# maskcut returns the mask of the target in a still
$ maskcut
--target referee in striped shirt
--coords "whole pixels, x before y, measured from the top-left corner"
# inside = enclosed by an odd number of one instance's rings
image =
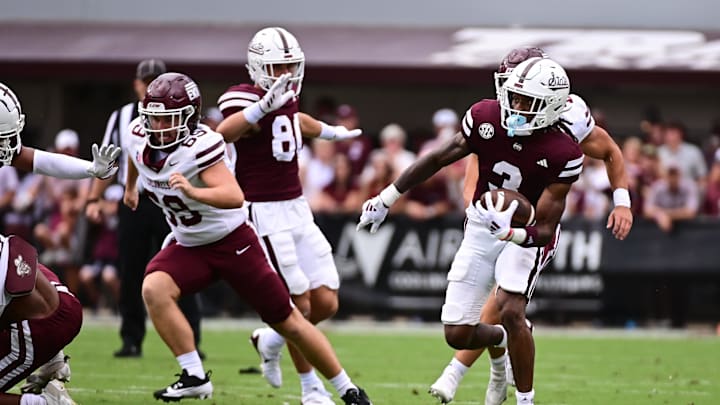
[[[114,353],[114,357],[142,357],[142,345],[146,331],[145,325],[146,315],[141,293],[141,289],[146,264],[159,249],[166,235],[170,233],[164,214],[148,197],[141,192],[139,204],[135,212],[119,202],[118,217],[119,265],[121,282],[119,308],[122,319],[120,333],[122,340],[122,347]],[[124,186],[127,173],[127,145],[130,134],[129,123],[138,116],[138,101],[133,101],[114,111],[108,121],[102,145],[110,143],[122,146],[122,153],[118,160],[117,182]],[[167,71],[164,62],[157,59],[148,59],[140,62],[137,66],[134,87],[138,100],[143,100],[149,82]],[[104,180],[94,179],[88,197],[86,208],[86,215],[92,222],[99,222],[101,218],[98,203],[106,188],[113,183],[112,179]],[[192,327],[197,345],[200,339],[200,314],[197,295],[190,295],[180,298],[179,305]]]

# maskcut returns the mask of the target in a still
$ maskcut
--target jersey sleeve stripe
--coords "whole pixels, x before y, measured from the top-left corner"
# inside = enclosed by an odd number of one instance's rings
[[[463,132],[467,138],[470,135],[473,124],[473,120],[470,111],[467,111],[462,121],[462,126]]]
[[[259,95],[253,93],[240,91],[229,91],[220,96],[218,100],[218,105],[228,100],[233,99],[243,99],[253,101],[257,101],[260,99]]]
[[[232,100],[227,100],[219,104],[219,108],[222,112],[230,108],[238,108],[242,109],[246,108],[254,103],[254,102],[248,100],[240,99],[230,99]]]
[[[210,166],[214,164],[220,160],[224,157],[224,150],[221,150],[221,151],[207,160],[199,164],[198,163],[198,168],[202,169]]]
[[[565,169],[570,169],[582,164],[583,160],[584,160],[584,156],[581,156],[578,158],[567,162],[566,166],[565,164]]]
[[[195,159],[200,159],[204,156],[211,153],[219,148],[223,148],[224,151],[224,147],[225,141],[221,140],[216,143],[208,148],[196,154]]]
[[[566,170],[560,173],[558,177],[562,177],[560,178],[575,176],[579,175],[582,171],[582,166],[580,166],[574,169]]]

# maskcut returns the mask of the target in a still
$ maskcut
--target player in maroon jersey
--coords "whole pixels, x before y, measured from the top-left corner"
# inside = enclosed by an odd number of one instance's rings
[[[236,178],[246,195],[251,219],[274,266],[283,277],[295,304],[312,323],[317,323],[332,316],[337,311],[339,279],[330,244],[315,223],[308,204],[303,196],[298,171],[297,155],[303,144],[303,137],[337,140],[349,139],[361,134],[361,130],[329,125],[299,111],[299,100],[294,98],[278,109],[267,113],[252,107],[283,74],[290,74],[289,86],[298,95],[301,90],[305,58],[297,39],[284,28],[272,27],[259,30],[250,42],[248,49],[248,70],[253,83],[231,86],[218,100],[219,107],[225,119],[217,128],[227,142],[234,142],[237,151]],[[264,376],[272,386],[278,387],[283,383],[279,360],[284,338],[270,328],[262,328],[253,332],[251,339],[262,359],[261,367]],[[293,347],[288,347],[300,379],[302,390],[301,403],[332,404],[322,383],[307,360]]]
[[[491,346],[508,346],[516,374],[518,404],[533,404],[534,342],[525,321],[525,308],[532,295],[541,270],[553,256],[559,235],[559,223],[571,185],[582,171],[583,154],[577,143],[560,130],[557,125],[569,93],[569,80],[563,68],[551,59],[531,58],[517,66],[503,86],[499,100],[482,100],[471,107],[464,116],[461,131],[452,139],[413,164],[377,196],[364,203],[358,229],[370,224],[370,232],[375,232],[387,215],[388,209],[403,193],[431,176],[445,166],[471,153],[478,155],[480,163],[474,201],[466,210],[467,220],[464,238],[448,273],[448,286],[441,316],[448,344],[457,349],[473,349]],[[537,209],[536,225],[519,228],[511,228],[511,219],[517,206],[514,201],[506,211],[496,211],[491,203],[486,210],[476,202],[484,192],[496,188],[512,189],[524,194]],[[479,322],[480,310],[495,282],[502,325],[490,325]]]
[[[55,274],[37,262],[37,250],[18,236],[0,236],[0,288],[3,292],[0,297],[0,403],[19,403],[23,405],[74,404],[61,382],[70,379],[70,370],[62,349],[79,333],[82,321],[82,308],[77,298],[62,285]],[[48,152],[23,145],[21,141],[21,134],[26,120],[19,99],[9,87],[0,82],[0,166],[10,165],[23,170],[59,178],[78,179],[91,177],[106,178],[117,172],[116,161],[121,149],[113,145],[92,146],[93,162],[61,154]],[[27,381],[21,388],[22,396],[5,392],[27,376]]]
[[[628,189],[628,181],[621,150],[604,128],[596,125],[592,115],[584,100],[576,94],[571,94],[568,100],[566,109],[560,116],[561,128],[578,143],[586,156],[604,161],[613,192],[614,209],[608,215],[607,227],[617,239],[622,240],[626,238],[632,226],[633,220]],[[452,401],[458,386],[467,371],[482,353],[483,349],[477,350],[458,350],[439,378],[430,386],[430,393],[446,403]],[[489,348],[491,371],[486,394],[486,405],[497,405],[505,399],[508,384],[514,384],[512,370],[504,348]],[[532,57],[548,57],[541,48],[533,47],[522,47],[511,50],[502,60],[495,74],[496,91],[499,97],[502,85],[517,65]],[[463,194],[466,206],[472,201],[478,176],[478,157],[472,154],[468,160]],[[495,300],[495,295],[491,294],[483,308],[481,321],[488,323],[499,323],[500,319]]]

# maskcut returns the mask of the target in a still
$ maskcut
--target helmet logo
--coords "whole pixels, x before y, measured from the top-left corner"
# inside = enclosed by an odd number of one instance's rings
[[[264,47],[262,43],[258,42],[250,44],[250,45],[248,49],[249,52],[254,53],[259,55],[263,55],[264,53]]]
[[[494,128],[492,124],[488,123],[484,123],[479,126],[478,131],[479,135],[484,139],[489,139],[493,137],[494,135]]]
[[[191,101],[193,101],[199,97],[200,97],[200,92],[198,87],[196,83],[191,81],[185,84],[185,89],[188,96]]]
[[[552,89],[562,88],[566,88],[569,87],[569,81],[567,77],[565,76],[557,76],[556,77],[555,72],[551,72],[550,78],[548,80],[547,86]]]
[[[165,110],[165,107],[163,103],[157,102],[149,102],[147,105],[147,109],[150,110]]]

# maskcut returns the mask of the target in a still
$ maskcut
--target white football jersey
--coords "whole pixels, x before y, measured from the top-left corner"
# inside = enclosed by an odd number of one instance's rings
[[[139,117],[130,123],[131,139],[128,143],[128,152],[139,172],[139,179],[145,191],[153,202],[163,209],[174,237],[181,246],[195,246],[204,245],[220,240],[247,220],[247,209],[220,209],[197,201],[186,196],[179,190],[169,188],[169,179],[172,173],[180,172],[195,187],[205,186],[198,174],[203,170],[219,162],[230,166],[226,152],[226,144],[222,135],[201,124],[195,131],[172,152],[159,162],[152,164],[149,158],[152,148],[147,147],[144,130]]]
[[[561,114],[560,121],[562,127],[564,127],[565,131],[575,138],[578,143],[582,143],[585,138],[591,133],[595,125],[595,121],[585,101],[579,96],[575,94],[571,94],[567,102],[568,110]]]

